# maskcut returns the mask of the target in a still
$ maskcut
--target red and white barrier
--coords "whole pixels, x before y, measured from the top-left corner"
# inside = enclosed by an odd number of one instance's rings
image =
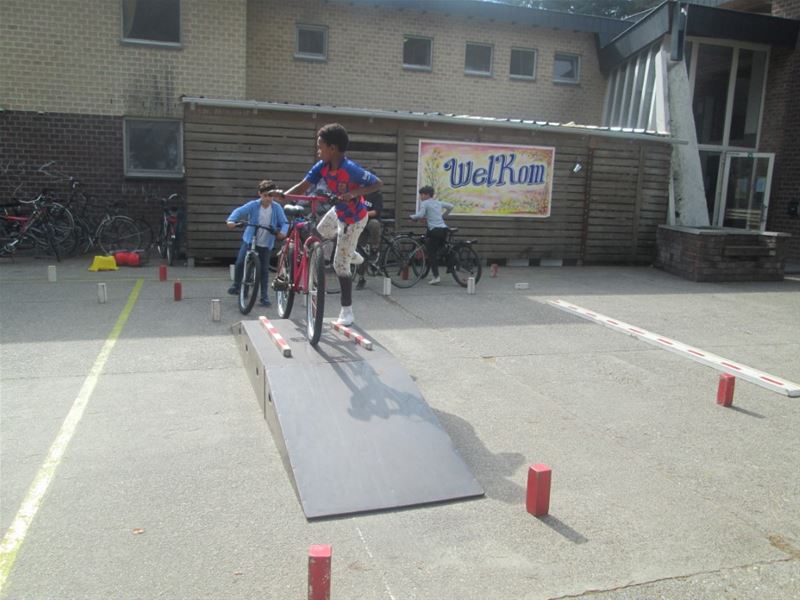
[[[371,351],[373,347],[372,341],[357,333],[350,328],[333,321],[331,324],[334,330],[340,332],[346,337],[353,340],[356,343]]]
[[[651,344],[682,355],[702,364],[730,374],[737,378],[743,379],[769,390],[791,397],[800,397],[800,384],[795,383],[705,351],[690,346],[666,337],[569,303],[556,298],[547,302],[558,308],[625,334],[632,336]]]
[[[259,319],[262,325],[267,331],[272,339],[281,351],[284,357],[291,357],[292,353],[291,348],[281,334],[277,330],[273,324],[264,316],[260,316]]]
[[[331,545],[323,544],[310,545],[308,552],[308,600],[330,600],[331,578],[331,567],[332,549]]]

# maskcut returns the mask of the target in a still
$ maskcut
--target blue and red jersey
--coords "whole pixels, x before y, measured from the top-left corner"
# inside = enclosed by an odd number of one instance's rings
[[[329,190],[336,195],[372,185],[377,182],[377,177],[365,170],[355,162],[345,157],[337,169],[333,170],[329,164],[319,160],[309,171],[303,180],[316,185],[320,180],[324,180]],[[340,202],[335,205],[336,214],[339,220],[345,223],[350,224],[357,222],[366,217],[367,211],[363,195],[348,202]]]

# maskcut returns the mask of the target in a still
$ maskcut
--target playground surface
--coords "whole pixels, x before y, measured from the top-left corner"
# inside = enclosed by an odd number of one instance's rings
[[[57,282],[48,281],[48,261],[24,258],[0,264],[0,533],[0,599],[306,599],[309,545],[332,544],[331,597],[398,600],[590,598],[594,599],[691,598],[787,599],[800,595],[800,401],[738,379],[731,408],[716,404],[720,371],[559,309],[548,302],[559,299],[793,382],[800,382],[800,277],[789,274],[783,282],[693,283],[649,267],[500,268],[496,279],[486,269],[474,296],[448,279],[383,296],[378,278],[353,296],[357,325],[403,364],[486,495],[478,498],[310,521],[305,518],[244,369],[231,327],[241,319],[278,318],[274,306],[241,317],[228,289],[228,267],[169,267],[167,282],[159,281],[157,265],[90,274],[87,257],[57,264]],[[539,462],[553,469],[549,515],[537,518],[524,510],[528,469]],[[378,398],[367,415],[376,421],[392,411],[391,402]],[[222,299],[221,322],[211,320],[211,299]],[[338,296],[328,297],[328,318],[338,313]],[[182,301],[172,299],[175,278],[182,280]],[[107,284],[107,303],[97,302],[100,282]]]

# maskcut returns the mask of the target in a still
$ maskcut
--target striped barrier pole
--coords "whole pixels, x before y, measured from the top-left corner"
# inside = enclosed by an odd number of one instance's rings
[[[572,304],[559,299],[547,301],[550,304],[558,308],[646,342],[692,359],[697,362],[732,375],[737,378],[743,379],[769,390],[791,397],[800,397],[800,384],[795,383],[711,353],[701,350],[666,337]]]
[[[346,337],[353,340],[356,343],[368,350],[372,350],[373,346],[372,341],[357,333],[348,327],[340,324],[334,321],[331,324],[334,330],[340,332]]]
[[[260,316],[259,320],[262,325],[267,331],[272,339],[281,351],[284,357],[291,357],[292,353],[291,348],[281,334],[277,330],[273,324],[264,316]]]

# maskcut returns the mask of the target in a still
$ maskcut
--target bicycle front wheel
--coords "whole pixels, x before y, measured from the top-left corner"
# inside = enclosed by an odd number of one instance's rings
[[[424,247],[415,239],[408,237],[399,237],[394,239],[387,249],[383,259],[382,268],[384,275],[390,278],[393,285],[399,288],[409,288],[416,284],[424,275],[427,262]]]
[[[122,251],[132,252],[140,247],[141,239],[141,234],[136,224],[132,219],[121,215],[113,217],[103,225],[98,233],[98,243],[101,249],[107,254],[111,254]]]
[[[453,247],[451,256],[452,264],[452,275],[455,281],[463,287],[467,287],[469,278],[474,277],[476,283],[480,280],[482,269],[479,256],[470,244],[458,243]]]
[[[325,262],[322,244],[317,243],[313,246],[309,259],[307,311],[307,336],[311,345],[316,346],[321,336],[324,313],[325,291]]]
[[[243,276],[239,290],[239,309],[242,314],[248,314],[252,309],[255,303],[258,293],[261,273],[259,256],[254,252],[248,252],[245,257],[243,268]]]
[[[169,266],[172,266],[177,256],[178,250],[178,246],[177,237],[173,229],[169,229],[169,234],[166,245],[166,258]]]
[[[272,286],[276,293],[278,315],[282,318],[289,318],[292,310],[295,295],[294,286],[294,245],[287,241],[279,254],[276,276],[273,279]]]

